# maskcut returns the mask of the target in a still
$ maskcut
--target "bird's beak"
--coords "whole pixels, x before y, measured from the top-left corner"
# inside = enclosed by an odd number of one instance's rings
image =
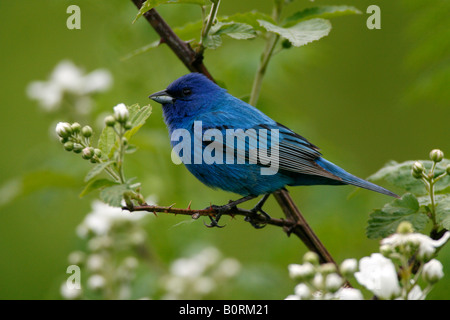
[[[150,95],[149,98],[161,104],[172,104],[174,100],[174,98],[168,94],[166,90],[162,90],[162,91],[157,92]]]

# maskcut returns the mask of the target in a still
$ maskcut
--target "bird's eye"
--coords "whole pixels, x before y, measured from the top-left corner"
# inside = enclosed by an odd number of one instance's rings
[[[192,94],[192,90],[189,88],[184,88],[182,92],[184,96],[188,96]]]

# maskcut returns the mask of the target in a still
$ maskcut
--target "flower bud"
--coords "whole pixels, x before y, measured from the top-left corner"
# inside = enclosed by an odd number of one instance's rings
[[[105,117],[104,121],[106,125],[111,127],[115,125],[116,121],[117,120],[113,117],[115,116],[110,115]]]
[[[446,171],[447,175],[450,175],[450,163],[448,166],[447,164]]]
[[[305,300],[310,299],[312,296],[311,291],[307,285],[303,283],[301,283],[297,285],[294,290],[296,297],[297,295],[300,299]]]
[[[413,165],[412,170],[414,171],[412,172],[422,173],[425,169],[422,163],[418,161],[416,161]]]
[[[126,120],[127,122],[129,116],[129,112],[125,104],[121,103],[122,104],[119,104],[113,108],[114,110],[114,116],[117,121],[121,123],[126,123]]]
[[[422,163],[418,161],[417,161],[413,164],[412,169],[412,176],[417,179],[423,178],[422,177],[422,173],[423,173],[425,169]]]
[[[96,148],[94,150],[95,157],[96,156],[99,158],[101,158],[102,152],[100,149]]]
[[[73,151],[76,153],[81,153],[82,149],[83,151],[83,146],[81,144],[75,143],[74,143],[73,147]]]
[[[87,160],[92,158],[94,155],[94,149],[91,147],[87,147],[82,150],[82,158]]]
[[[344,281],[343,280],[337,273],[331,273],[327,275],[325,279],[325,287],[329,292],[333,293],[339,290],[341,286],[342,286]]]
[[[356,272],[358,268],[358,264],[356,259],[347,259],[343,261],[340,266],[340,270],[343,275],[347,277],[351,276]]]
[[[290,264],[288,267],[289,272],[291,279],[292,277],[295,281],[296,280],[302,281],[313,278],[315,273],[314,266],[310,263],[305,263],[301,265],[295,264]]]
[[[324,274],[328,274],[335,273],[336,271],[336,265],[333,263],[325,263],[321,265],[320,266],[320,271]]]
[[[84,126],[81,131],[82,135],[87,138],[90,138],[88,137],[92,136],[93,131],[91,127],[89,126]]]
[[[435,149],[431,151],[429,157],[430,155],[430,159],[435,162],[440,162],[444,158],[444,154],[441,150],[437,149]]]
[[[414,231],[411,223],[407,221],[404,221],[400,222],[397,228],[396,233],[401,234],[406,234],[413,233]]]
[[[425,281],[431,284],[433,284],[440,280],[444,275],[443,270],[443,268],[442,263],[435,259],[433,259],[426,263],[423,267],[423,271],[422,276]]]
[[[129,121],[127,121],[124,126],[124,129],[127,130],[131,130],[133,127],[131,122]]]
[[[314,265],[318,265],[319,263],[319,259],[318,255],[314,252],[308,251],[310,252],[306,252],[303,257],[303,261],[306,262],[310,263]]]
[[[73,132],[70,124],[66,122],[59,122],[57,125],[55,130],[59,137],[60,136],[62,138],[67,138],[71,136]]]
[[[70,141],[69,141],[65,143],[64,144],[64,149],[67,151],[72,151],[74,148],[74,143]]]
[[[72,124],[71,127],[73,132],[75,133],[79,133],[81,130],[81,125],[78,123],[76,122]]]

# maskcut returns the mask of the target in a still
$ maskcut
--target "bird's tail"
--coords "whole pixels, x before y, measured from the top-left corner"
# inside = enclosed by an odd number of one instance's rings
[[[401,198],[398,195],[386,189],[375,184],[365,180],[357,177],[347,172],[341,168],[334,164],[328,161],[323,158],[320,158],[316,160],[317,165],[318,164],[326,170],[330,172],[340,178],[341,178],[344,183],[352,185],[370,190],[397,198]]]

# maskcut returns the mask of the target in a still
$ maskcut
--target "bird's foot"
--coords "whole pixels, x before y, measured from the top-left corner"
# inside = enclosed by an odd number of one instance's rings
[[[250,223],[253,227],[257,229],[261,229],[265,227],[267,225],[266,221],[268,221],[272,218],[262,209],[263,206],[270,194],[266,194],[255,206],[255,207],[251,209],[249,214],[244,218],[244,220]]]
[[[213,216],[209,216],[211,223],[209,224],[203,223],[206,227],[210,228],[215,227],[222,228],[226,225],[219,225],[218,223],[222,215],[223,214],[231,210],[236,208],[236,205],[230,200],[229,204],[223,205],[222,206],[212,205],[204,209],[212,209],[216,212],[218,212]]]

